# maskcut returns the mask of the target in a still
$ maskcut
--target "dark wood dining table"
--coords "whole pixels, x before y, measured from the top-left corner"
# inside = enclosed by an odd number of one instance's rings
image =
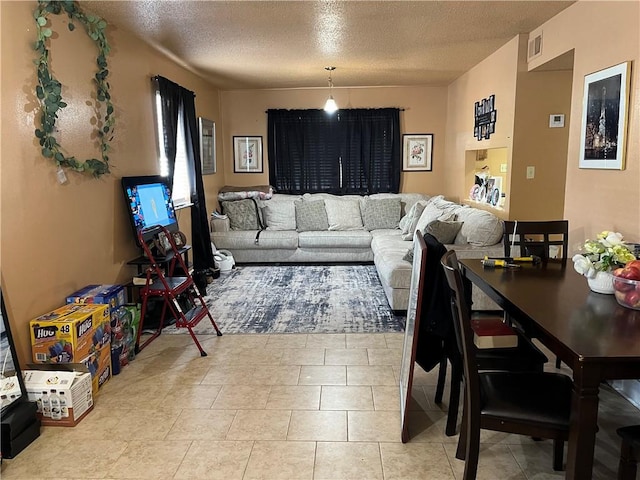
[[[565,479],[583,480],[592,478],[592,472],[598,415],[598,397],[600,385],[604,380],[640,378],[640,312],[620,306],[614,296],[591,292],[584,277],[575,272],[572,267],[550,262],[538,265],[524,264],[517,268],[484,268],[480,259],[463,259],[460,264],[465,281],[473,283],[493,300],[532,337],[537,339],[564,362],[573,371],[573,389],[571,419]]]

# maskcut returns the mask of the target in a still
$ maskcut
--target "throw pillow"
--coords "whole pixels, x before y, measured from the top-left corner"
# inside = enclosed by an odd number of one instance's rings
[[[396,229],[399,223],[401,212],[401,201],[399,197],[397,198],[380,198],[376,199],[366,198],[364,202],[362,215],[365,229],[369,231],[380,229]]]
[[[295,202],[295,214],[296,228],[298,232],[311,231],[324,231],[328,230],[329,225],[328,223],[324,200],[307,201],[299,200]]]
[[[401,233],[406,234],[410,229],[411,224],[415,218],[419,218],[419,217],[424,209],[424,203],[419,201],[413,204],[407,212],[401,219],[399,223],[399,227],[401,231]],[[416,213],[418,209],[421,213]]]
[[[444,211],[440,209],[431,201],[425,206],[425,208],[415,226],[415,230],[420,230],[424,235],[427,225],[433,221],[439,219],[445,219],[442,217],[449,217],[449,215]],[[414,237],[412,233],[410,240]]]
[[[293,201],[281,201],[267,200],[262,210],[264,221],[268,230],[296,230],[296,226],[295,207]]]
[[[416,229],[417,224],[425,208],[425,204],[418,202],[412,206],[407,216],[410,214],[413,216],[409,219],[406,229],[402,231],[402,239],[410,241],[412,240]]]
[[[404,256],[403,255],[403,260],[404,260],[412,264],[413,264],[414,250],[413,245],[411,248],[410,247]]]
[[[243,199],[245,200],[227,201],[222,201],[221,205],[223,212],[228,216],[231,230],[259,230],[259,226],[258,213],[256,205],[254,201],[250,199]]]
[[[462,222],[451,221],[435,220],[430,223],[427,226],[424,233],[429,233],[438,240],[441,244],[452,244],[454,241],[463,224]]]
[[[499,218],[491,213],[486,211],[474,208],[459,209],[457,220],[464,222],[456,239],[456,243],[468,243],[475,246],[490,246],[499,243],[503,237],[503,221]]]
[[[328,230],[363,230],[363,225],[360,210],[360,203],[358,199],[353,200],[328,198],[324,200],[329,226]]]

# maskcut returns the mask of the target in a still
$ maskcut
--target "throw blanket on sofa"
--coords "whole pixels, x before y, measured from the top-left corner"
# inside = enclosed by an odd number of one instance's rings
[[[238,200],[250,198],[257,198],[263,200],[267,200],[273,197],[273,188],[269,185],[259,185],[257,186],[239,187],[225,186],[220,189],[218,195],[218,201],[223,201]]]

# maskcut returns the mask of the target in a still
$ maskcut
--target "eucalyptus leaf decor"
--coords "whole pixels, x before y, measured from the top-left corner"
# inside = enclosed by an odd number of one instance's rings
[[[109,73],[106,58],[110,50],[105,34],[107,23],[100,17],[93,15],[85,15],[76,1],[51,1],[39,0],[34,14],[38,37],[34,47],[39,56],[36,60],[38,81],[36,88],[36,94],[41,106],[40,125],[34,132],[40,143],[42,155],[55,161],[59,167],[66,167],[79,172],[87,172],[96,177],[109,173],[109,152],[115,123],[114,110],[109,91],[110,86],[107,79]],[[69,18],[68,29],[73,32],[76,23],[82,24],[90,38],[95,42],[98,52],[96,61],[98,70],[93,79],[96,86],[96,110],[98,114],[97,131],[100,153],[100,157],[79,161],[73,156],[65,156],[60,145],[54,136],[56,119],[59,110],[67,106],[61,96],[62,86],[51,73],[49,65],[49,51],[47,47],[48,40],[53,34],[46,18],[51,14],[60,14],[65,12]]]

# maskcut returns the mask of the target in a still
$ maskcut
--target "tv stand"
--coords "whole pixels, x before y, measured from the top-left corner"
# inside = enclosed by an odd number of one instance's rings
[[[137,274],[140,275],[144,273],[146,267],[151,266],[151,261],[145,253],[127,262],[127,265],[133,265],[137,267]],[[171,251],[165,256],[154,255],[154,260],[158,263],[160,267],[166,268],[173,259],[175,254]],[[189,263],[189,250],[191,250],[191,245],[184,245],[178,249],[179,254],[183,256],[185,265],[191,270],[191,266]]]

